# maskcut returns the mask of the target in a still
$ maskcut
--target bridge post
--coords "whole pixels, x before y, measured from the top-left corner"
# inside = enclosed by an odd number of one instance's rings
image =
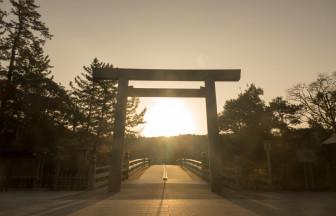
[[[122,175],[122,167],[123,155],[124,139],[125,129],[126,113],[127,99],[128,79],[120,78],[118,82],[117,103],[115,113],[115,125],[113,137],[113,142],[111,156],[110,172],[109,179],[109,192],[119,192],[121,187]]]
[[[124,154],[123,165],[123,170],[122,168],[123,174],[123,180],[125,180],[129,178],[129,152],[125,152]]]
[[[209,180],[209,161],[206,153],[204,152],[201,153],[202,170],[202,178],[208,180]]]
[[[206,103],[207,125],[208,132],[209,148],[209,165],[211,189],[212,192],[219,192],[221,187],[220,186],[220,166],[219,145],[219,134],[217,115],[216,90],[215,92],[215,81],[210,79],[205,80],[206,98]]]
[[[92,190],[93,189],[95,188],[96,172],[96,154],[94,153],[92,153],[90,158],[91,159],[89,164],[89,168],[88,183],[88,189]]]

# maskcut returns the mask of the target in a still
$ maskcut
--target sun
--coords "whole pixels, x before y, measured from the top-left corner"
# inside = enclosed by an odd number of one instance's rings
[[[197,129],[197,125],[191,112],[192,108],[187,105],[182,99],[170,98],[161,98],[157,99],[153,99],[149,106],[147,107],[147,111],[144,118],[145,118],[146,123],[142,132],[143,136],[151,137],[158,136],[172,136],[182,134],[193,134]]]

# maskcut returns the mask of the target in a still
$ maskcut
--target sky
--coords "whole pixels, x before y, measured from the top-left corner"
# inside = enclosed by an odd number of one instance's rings
[[[71,0],[38,0],[42,18],[54,36],[46,45],[46,53],[50,55],[55,80],[66,86],[77,75],[82,72],[82,66],[90,64],[94,57],[113,64],[117,67],[136,68],[197,69],[242,69],[242,80],[236,83],[216,82],[217,104],[218,112],[222,111],[225,101],[235,97],[246,88],[247,84],[254,83],[265,90],[264,100],[268,101],[277,96],[286,96],[286,90],[297,83],[313,81],[319,73],[330,73],[336,70],[336,0],[169,0]],[[190,126],[187,133],[202,134],[206,133],[205,103],[203,99],[175,99],[141,98],[140,108],[147,107],[147,125],[143,126],[143,135],[165,135],[148,133],[164,121],[150,120],[156,118],[153,109],[159,109],[161,116],[170,111],[169,106],[181,107],[179,115],[166,119],[172,122],[166,125],[178,125],[187,122]],[[199,82],[190,83],[170,82],[132,82],[133,87],[142,87],[197,88],[204,84]],[[175,133],[186,133],[181,129]],[[189,116],[187,121],[183,116]]]

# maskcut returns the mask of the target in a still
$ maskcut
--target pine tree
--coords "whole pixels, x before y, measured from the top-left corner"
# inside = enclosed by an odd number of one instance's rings
[[[6,93],[2,100],[1,112],[0,137],[5,143],[29,146],[31,148],[53,142],[50,139],[53,133],[57,137],[57,130],[66,130],[69,126],[69,110],[71,110],[71,102],[64,88],[53,81],[51,74],[50,58],[44,54],[43,45],[51,36],[48,29],[40,19],[40,15],[37,11],[38,7],[33,0],[11,0],[12,9],[8,16],[11,20],[2,20],[4,24],[4,32],[1,38],[2,52],[1,65],[8,65],[2,69],[2,76],[6,81]]]
[[[117,91],[117,81],[94,81],[92,77],[92,73],[95,68],[113,68],[113,65],[104,63],[95,58],[89,66],[84,67],[84,72],[75,78],[74,82],[69,83],[72,89],[72,100],[76,103],[84,117],[78,125],[77,131],[81,130],[94,135],[99,138],[111,136],[113,132]],[[138,125],[143,123],[144,110],[137,114],[137,109],[139,102],[139,98],[130,98],[127,104],[126,117],[127,115],[126,126],[126,133],[133,134],[137,132],[133,129]]]
[[[90,66],[84,66],[84,71],[78,76],[76,76],[74,82],[70,82],[71,92],[71,97],[73,101],[77,106],[82,114],[82,118],[77,120],[81,121],[77,126],[77,130],[85,131],[86,133],[90,133],[98,136],[102,136],[106,135],[106,131],[112,131],[107,127],[112,124],[113,114],[113,109],[111,109],[115,103],[116,91],[115,82],[107,81],[94,82],[92,75],[94,68],[111,67],[113,66],[97,61],[99,60],[95,58]]]
[[[3,74],[3,70],[2,61],[7,58],[5,56],[6,53],[6,50],[4,37],[6,32],[6,25],[5,18],[7,14],[6,11],[2,10],[0,6],[0,73],[0,80],[1,78],[1,74]],[[4,1],[0,0],[0,4]]]
[[[135,97],[130,97],[132,98],[128,98],[126,113],[126,128],[125,126],[126,135],[130,135],[133,136],[137,134],[137,126],[144,123],[144,117],[146,110],[147,109],[143,109],[140,113],[137,113],[138,106],[140,102],[139,98]]]
[[[40,20],[41,16],[37,10],[40,7],[36,5],[34,0],[10,0],[12,7],[10,14],[16,18],[7,23],[8,28],[8,33],[6,39],[6,47],[9,51],[8,60],[7,79],[10,84],[15,84],[15,80],[13,78],[14,74],[18,72],[16,67],[17,61],[21,54],[25,53],[25,51],[35,44],[40,44],[38,45],[43,46],[47,39],[51,39],[52,36],[49,32],[49,30],[44,23]]]

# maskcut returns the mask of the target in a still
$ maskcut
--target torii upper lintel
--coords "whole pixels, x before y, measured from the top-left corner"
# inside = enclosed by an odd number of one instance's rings
[[[93,78],[97,80],[118,80],[122,78],[129,80],[138,80],[161,81],[203,81],[207,80],[220,81],[239,81],[240,79],[241,69],[208,69],[204,70],[196,69],[140,69],[118,68],[102,68],[100,69],[95,69],[93,72]]]

